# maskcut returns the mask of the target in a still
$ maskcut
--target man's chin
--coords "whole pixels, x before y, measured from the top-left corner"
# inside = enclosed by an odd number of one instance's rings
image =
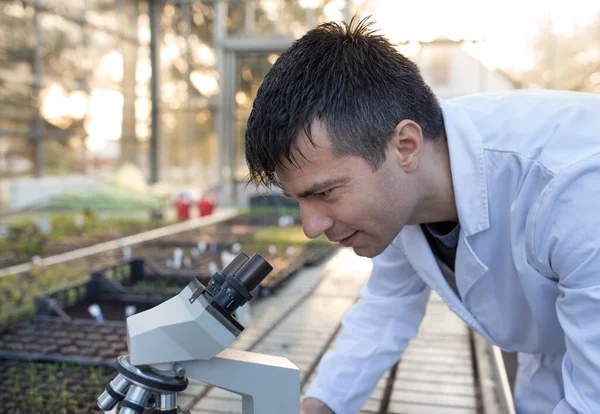
[[[353,247],[355,254],[359,256],[368,258],[372,258],[382,253],[385,249],[379,249],[374,246],[362,246],[358,247]]]

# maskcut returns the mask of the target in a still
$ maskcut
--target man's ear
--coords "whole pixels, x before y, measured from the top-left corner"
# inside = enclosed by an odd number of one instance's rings
[[[395,158],[398,165],[407,172],[412,172],[417,168],[420,156],[423,146],[423,137],[421,127],[413,121],[409,120],[404,120],[396,125],[393,132],[389,143],[392,154]]]

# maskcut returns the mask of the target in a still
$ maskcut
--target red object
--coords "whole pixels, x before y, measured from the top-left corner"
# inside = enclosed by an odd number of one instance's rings
[[[180,194],[177,198],[175,202],[177,217],[178,221],[184,221],[190,219],[190,212],[191,202],[189,198],[184,194]]]
[[[211,214],[212,213],[215,206],[215,202],[213,200],[206,198],[201,198],[198,203],[198,208],[200,216],[206,216]]]

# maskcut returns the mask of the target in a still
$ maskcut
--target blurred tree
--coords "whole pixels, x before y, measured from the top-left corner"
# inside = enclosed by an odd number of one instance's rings
[[[587,25],[575,27],[570,33],[558,34],[554,31],[550,19],[543,23],[538,35],[533,42],[534,65],[531,69],[520,74],[511,74],[519,80],[522,87],[528,88],[532,87],[593,92],[600,93],[600,12],[591,23]]]

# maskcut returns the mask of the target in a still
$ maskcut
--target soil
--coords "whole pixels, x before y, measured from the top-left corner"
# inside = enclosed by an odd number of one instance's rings
[[[100,366],[83,366],[76,364],[7,359],[0,358],[0,413],[17,414],[65,413],[69,414],[92,413],[101,413],[96,404],[97,399],[103,391],[105,387],[117,374],[115,368]]]

